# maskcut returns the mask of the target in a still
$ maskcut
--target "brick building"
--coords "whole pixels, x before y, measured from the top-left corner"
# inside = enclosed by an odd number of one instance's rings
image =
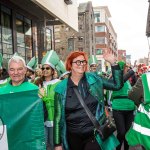
[[[112,16],[111,15],[107,6],[96,6],[98,7],[94,7],[95,23],[95,32],[96,46],[95,50],[96,52],[96,56],[98,60],[100,69],[102,71],[106,71],[109,66],[109,64],[108,63],[104,61],[103,56],[103,49],[105,48],[109,48],[116,57],[117,59],[117,35],[110,20],[108,19]]]

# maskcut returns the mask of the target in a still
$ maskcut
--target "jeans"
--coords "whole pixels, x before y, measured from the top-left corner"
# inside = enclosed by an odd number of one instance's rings
[[[53,127],[46,127],[45,125],[45,131],[46,139],[46,143],[47,147],[50,147],[50,150],[54,150],[53,137]]]
[[[125,138],[125,135],[127,131],[128,131],[131,126],[134,119],[134,111],[120,110],[113,110],[113,117],[115,121],[117,132],[117,137],[120,143],[120,145],[115,149],[117,150],[121,150],[121,147],[124,142],[124,150],[128,150],[129,148],[129,146]]]

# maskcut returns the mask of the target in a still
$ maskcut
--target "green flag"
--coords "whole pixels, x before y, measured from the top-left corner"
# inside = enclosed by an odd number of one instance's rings
[[[6,128],[7,138],[6,138],[9,150],[44,150],[46,149],[45,142],[44,129],[43,108],[43,104],[41,100],[38,96],[37,93],[38,93],[38,89],[36,89],[36,90],[12,93],[11,93],[0,95],[0,116],[2,119]],[[1,148],[4,145],[0,145]]]

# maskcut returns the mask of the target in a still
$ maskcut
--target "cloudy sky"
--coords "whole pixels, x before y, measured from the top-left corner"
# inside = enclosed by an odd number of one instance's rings
[[[114,29],[117,34],[118,49],[123,49],[127,51],[127,54],[131,55],[132,61],[132,63],[136,60],[140,58],[147,57],[149,49],[148,42],[146,35],[146,25],[147,21],[148,5],[149,5],[148,0],[91,0],[94,7],[95,6],[108,6],[108,8],[111,14],[111,18],[110,19],[114,28]],[[78,0],[78,3],[86,2],[89,0]]]

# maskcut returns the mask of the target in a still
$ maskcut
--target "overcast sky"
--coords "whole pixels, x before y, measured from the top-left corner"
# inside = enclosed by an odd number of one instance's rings
[[[148,42],[146,35],[146,25],[147,21],[148,5],[149,5],[148,0],[91,0],[94,7],[95,6],[108,6],[108,8],[111,14],[111,18],[110,19],[114,28],[114,29],[117,34],[118,49],[122,49],[127,51],[127,54],[131,55],[132,61],[132,63],[136,60],[140,58],[147,57],[149,49]],[[78,3],[86,2],[89,0],[78,0]]]

